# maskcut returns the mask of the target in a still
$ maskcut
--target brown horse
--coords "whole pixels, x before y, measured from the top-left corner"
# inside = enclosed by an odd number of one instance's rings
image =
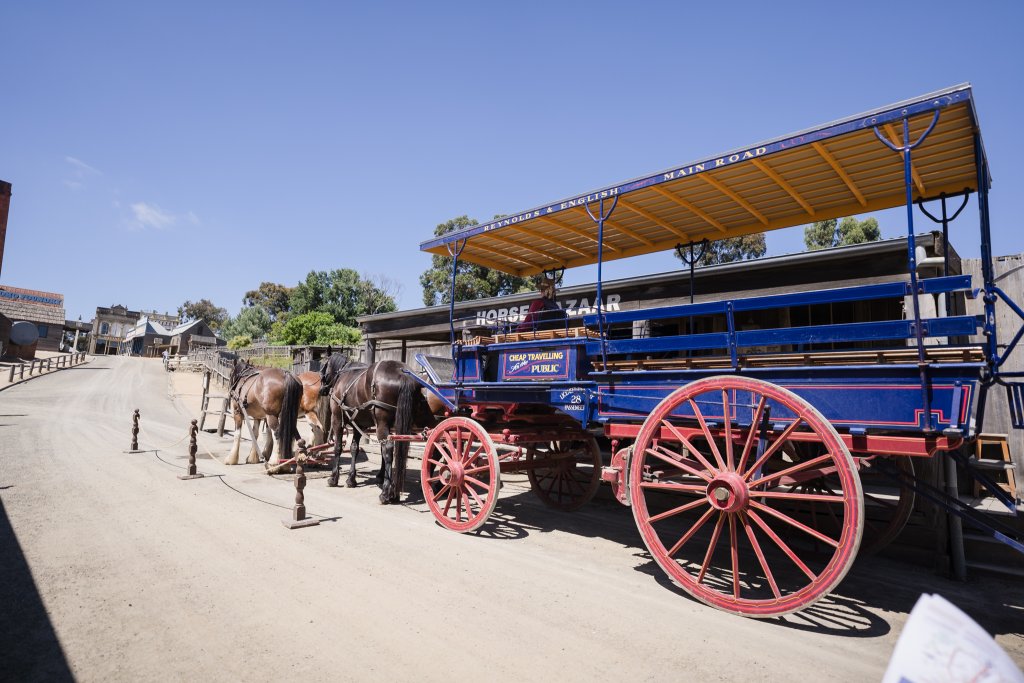
[[[394,360],[381,361],[369,366],[359,363],[351,363],[343,354],[332,354],[321,368],[322,391],[330,396],[332,429],[334,441],[334,457],[328,486],[337,486],[340,474],[340,455],[345,427],[352,424],[351,458],[346,487],[354,487],[360,437],[372,428],[381,447],[382,465],[377,475],[377,482],[382,491],[379,498],[382,504],[397,503],[404,487],[405,465],[408,452],[408,441],[390,442],[387,437],[391,434],[411,434],[414,426],[426,427],[434,425],[434,418],[418,382],[406,373],[403,363]]]
[[[230,465],[238,464],[242,428],[246,414],[254,420],[254,433],[258,435],[260,422],[265,420],[272,435],[272,442],[262,449],[262,454],[269,466],[292,457],[293,442],[298,436],[296,421],[303,396],[306,392],[302,383],[292,374],[276,368],[257,368],[239,357],[234,364],[230,380],[231,387],[230,392],[234,409],[235,430],[233,447],[224,463]],[[247,463],[258,463],[260,454],[255,442]]]

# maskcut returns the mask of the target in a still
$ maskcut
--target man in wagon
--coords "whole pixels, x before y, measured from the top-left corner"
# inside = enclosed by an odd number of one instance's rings
[[[565,312],[555,303],[556,281],[554,277],[545,275],[539,286],[540,297],[532,302],[524,319],[517,328],[517,332],[526,332],[562,326],[565,318]]]

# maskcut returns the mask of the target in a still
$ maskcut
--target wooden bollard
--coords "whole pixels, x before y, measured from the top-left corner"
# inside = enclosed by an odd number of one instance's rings
[[[299,455],[295,462],[295,474],[294,479],[296,492],[295,503],[291,520],[282,520],[282,524],[289,529],[293,529],[319,525],[319,519],[307,518],[304,502],[304,491],[306,480],[302,465],[307,453],[307,448],[304,440],[300,438],[298,442]]]
[[[133,413],[132,440],[129,452],[136,453],[134,452],[139,452],[137,436],[139,432],[140,409],[135,409]]]
[[[198,429],[197,420],[193,419],[191,423],[189,435],[190,436],[189,447],[189,463],[186,475],[179,475],[178,478],[182,480],[190,480],[204,477],[202,473],[197,473],[195,458],[197,451],[197,439]]]

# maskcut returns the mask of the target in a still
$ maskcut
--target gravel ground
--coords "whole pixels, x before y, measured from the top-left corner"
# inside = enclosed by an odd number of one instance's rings
[[[198,406],[199,376],[164,372],[159,360],[97,356],[90,363],[0,391],[0,633],[8,645],[0,658],[0,680],[352,680],[413,678],[424,680],[765,680],[863,681],[880,679],[909,611],[921,592],[939,592],[978,619],[1019,664],[1024,662],[1024,587],[987,577],[956,585],[921,568],[879,557],[858,562],[835,594],[803,614],[762,621],[739,618],[698,604],[670,585],[649,558],[628,513],[604,491],[579,513],[563,514],[547,509],[530,493],[524,480],[510,477],[492,521],[477,534],[459,535],[439,529],[417,493],[401,506],[380,506],[370,480],[375,452],[362,467],[359,489],[328,489],[323,479],[311,479],[305,495],[308,511],[323,520],[318,527],[289,531],[282,526],[295,495],[290,480],[265,476],[262,465],[222,466],[231,439],[201,433],[198,466],[205,479],[178,481],[187,457],[186,429]],[[142,410],[141,453],[127,453],[133,408]]]

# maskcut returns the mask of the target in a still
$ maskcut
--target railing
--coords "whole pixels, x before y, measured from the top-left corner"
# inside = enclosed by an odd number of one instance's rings
[[[10,366],[8,382],[13,383],[17,373],[19,381],[37,374],[41,375],[50,371],[63,369],[77,365],[85,361],[86,352],[76,352],[76,353],[41,359],[36,359],[29,362]]]

